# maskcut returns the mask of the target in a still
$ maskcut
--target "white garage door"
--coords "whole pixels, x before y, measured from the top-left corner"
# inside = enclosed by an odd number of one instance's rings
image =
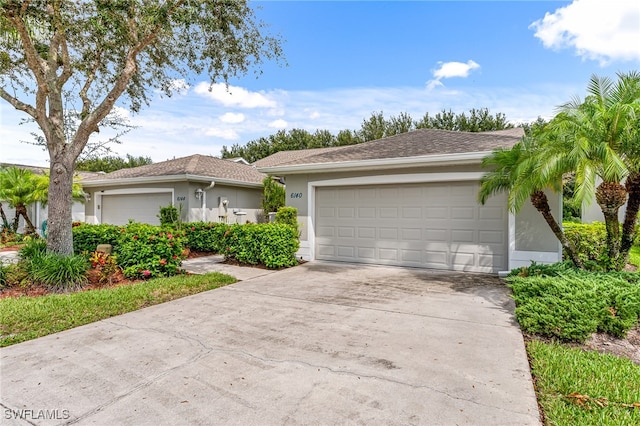
[[[102,207],[101,223],[123,225],[128,223],[130,218],[138,222],[156,225],[160,224],[158,217],[160,207],[171,205],[172,197],[171,193],[133,194],[103,195],[101,203]]]
[[[478,182],[460,182],[456,183],[441,183],[339,187],[318,187],[316,193],[316,259],[482,272],[496,272],[507,268],[507,216],[505,196],[491,197],[484,206],[477,204]]]

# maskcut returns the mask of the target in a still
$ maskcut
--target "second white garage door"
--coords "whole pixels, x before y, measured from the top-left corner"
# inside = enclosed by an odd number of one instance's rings
[[[456,182],[397,185],[378,185],[343,187],[320,187],[316,189],[316,259],[481,272],[496,272],[507,269],[507,212],[505,206],[505,196],[492,196],[484,206],[477,203],[478,182]]]
[[[102,205],[101,222],[107,224],[123,225],[128,223],[129,219],[142,223],[157,225],[161,224],[158,217],[160,207],[171,205],[172,195],[170,192],[164,193],[131,194],[103,195],[101,201]]]

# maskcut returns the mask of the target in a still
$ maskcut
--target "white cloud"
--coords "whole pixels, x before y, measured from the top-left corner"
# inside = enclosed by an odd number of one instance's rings
[[[278,129],[283,129],[287,127],[288,125],[287,121],[286,121],[282,119],[278,119],[269,123],[268,122],[268,127]]]
[[[226,85],[222,83],[216,83],[211,86],[205,82],[201,82],[195,86],[194,91],[197,94],[211,99],[227,107],[254,108],[273,108],[277,107],[277,103],[261,92],[251,92],[241,87]]]
[[[235,124],[236,123],[240,123],[244,121],[245,119],[245,115],[241,113],[234,113],[228,112],[219,117],[222,122]]]
[[[456,77],[460,77],[467,78],[471,70],[476,69],[481,66],[474,61],[470,60],[465,63],[459,62],[450,62],[444,63],[440,62],[440,67],[433,72],[433,76],[437,79]]]
[[[569,5],[558,9],[551,13],[546,13],[543,18],[532,23],[529,28],[536,30],[534,36],[541,40],[546,48],[555,49],[574,48],[577,54],[585,59],[598,60],[602,66],[613,60],[632,61],[640,61],[640,2],[631,0],[576,0]]]
[[[207,136],[219,137],[219,138],[227,140],[235,140],[239,139],[239,135],[235,131],[231,129],[209,128],[205,130],[204,134]]]
[[[427,82],[427,89],[432,90],[445,85],[440,80],[447,78],[459,77],[464,78],[468,77],[470,72],[475,69],[480,68],[479,64],[472,60],[468,60],[466,63],[453,61],[451,62],[439,62],[439,67],[433,71],[433,79]]]
[[[318,111],[314,111],[310,113],[309,116],[310,119],[316,119],[320,117],[321,115]]]

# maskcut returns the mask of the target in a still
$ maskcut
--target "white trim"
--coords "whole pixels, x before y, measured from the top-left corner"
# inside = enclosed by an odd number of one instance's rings
[[[102,223],[102,195],[131,195],[140,194],[163,193],[171,193],[171,204],[173,207],[175,195],[174,188],[125,188],[121,189],[95,191],[93,195],[94,201],[94,212],[95,223],[100,224]]]
[[[178,175],[154,176],[148,176],[129,178],[105,179],[86,180],[81,182],[83,186],[88,188],[106,186],[116,186],[140,184],[157,183],[176,181],[215,182],[220,184],[244,187],[262,187],[262,183],[248,182],[240,181],[229,179],[198,175],[186,174]]]
[[[478,181],[485,174],[481,172],[447,172],[445,173],[428,173],[406,174],[387,175],[363,176],[316,181],[308,182],[316,186],[343,186],[389,184],[427,183],[434,182],[476,181]]]
[[[483,151],[479,152],[472,152],[405,157],[359,160],[338,162],[314,163],[266,167],[258,168],[259,172],[271,174],[281,174],[320,171],[329,172],[327,171],[352,170],[371,170],[387,168],[394,168],[413,167],[435,165],[452,165],[473,164],[480,163],[482,159],[492,153],[489,151]]]

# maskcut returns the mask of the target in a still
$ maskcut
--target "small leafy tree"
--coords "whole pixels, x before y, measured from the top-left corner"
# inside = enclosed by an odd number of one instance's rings
[[[267,177],[263,180],[264,194],[263,192],[262,208],[266,217],[271,212],[277,212],[279,208],[285,206],[285,188],[281,184],[271,177]]]
[[[204,75],[213,83],[244,74],[263,60],[281,57],[280,39],[263,34],[264,24],[258,20],[246,1],[184,0],[149,1],[145,0],[108,1],[37,0],[29,1],[6,0],[0,3],[0,97],[10,105],[33,119],[39,127],[45,140],[50,162],[48,251],[69,256],[73,253],[71,203],[72,185],[76,160],[85,150],[91,136],[97,132],[118,102],[137,113],[159,91],[168,96],[184,85],[182,79]],[[78,119],[73,123],[75,130],[69,133],[64,111],[75,111]]]

